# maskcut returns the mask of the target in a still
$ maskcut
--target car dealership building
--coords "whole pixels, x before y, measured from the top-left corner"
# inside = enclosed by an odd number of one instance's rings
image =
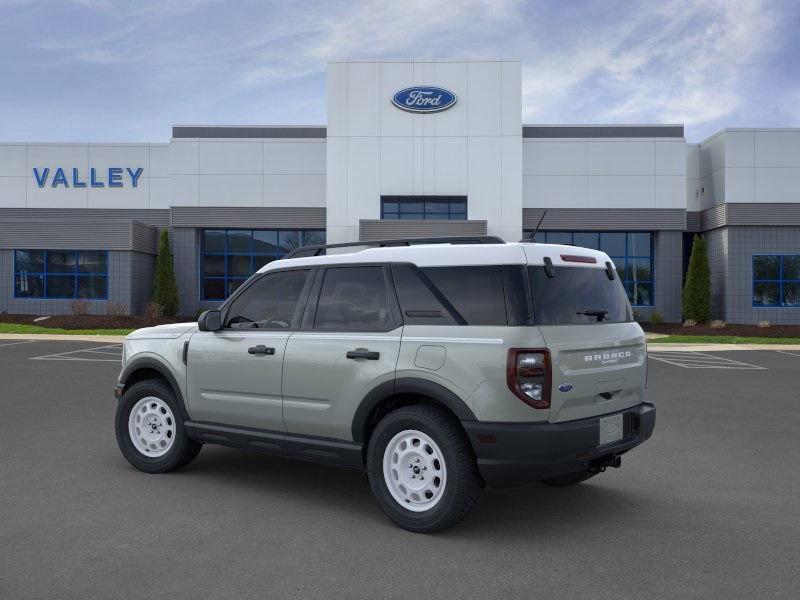
[[[633,305],[644,318],[656,311],[667,321],[680,321],[682,283],[693,234],[702,232],[708,243],[714,317],[734,323],[800,323],[800,129],[726,129],[699,143],[687,143],[682,125],[530,125],[521,123],[521,64],[517,61],[408,60],[333,61],[328,65],[327,126],[175,126],[169,143],[80,144],[0,142],[0,312],[41,314],[69,314],[73,299],[86,297],[93,313],[119,310],[140,314],[150,297],[159,229],[170,230],[180,297],[180,314],[189,315],[220,302],[257,268],[299,244],[423,236],[494,235],[512,242],[529,235],[541,219],[537,240],[602,248],[614,259]]]

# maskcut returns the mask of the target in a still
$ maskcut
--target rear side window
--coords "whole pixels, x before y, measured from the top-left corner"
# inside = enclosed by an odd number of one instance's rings
[[[508,325],[502,275],[500,266],[466,266],[464,267],[431,267],[421,269],[453,306],[469,325]]]
[[[382,266],[331,268],[326,270],[320,292],[313,328],[317,330],[338,331],[387,331],[393,328],[392,318],[389,310],[387,287]]]
[[[398,298],[405,323],[415,325],[454,325],[459,324],[436,295],[436,287],[432,290],[420,277],[420,270],[410,265],[399,264],[391,266]]]
[[[605,269],[585,267],[556,267],[552,278],[547,276],[543,266],[530,266],[529,271],[532,286],[534,319],[536,325],[560,325],[621,323],[633,321],[632,311],[626,294],[616,274],[614,279],[610,280]]]

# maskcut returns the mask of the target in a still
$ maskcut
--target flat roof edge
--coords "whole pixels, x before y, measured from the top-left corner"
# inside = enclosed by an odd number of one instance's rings
[[[523,125],[523,138],[633,138],[637,137],[648,138],[684,138],[684,124],[634,125],[622,125]]]
[[[172,139],[191,138],[245,138],[254,139],[277,138],[296,138],[319,139],[325,138],[327,129],[325,125],[305,126],[239,126],[235,125],[225,126],[180,125],[172,127]]]

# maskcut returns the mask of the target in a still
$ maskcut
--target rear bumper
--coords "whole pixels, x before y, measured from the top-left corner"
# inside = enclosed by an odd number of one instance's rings
[[[505,487],[533,482],[590,468],[592,463],[601,459],[621,454],[640,444],[651,436],[655,425],[656,408],[653,404],[643,403],[626,410],[590,418],[559,423],[499,423],[462,421],[477,457],[479,470],[485,481],[494,487]],[[600,418],[619,413],[623,414],[623,437],[620,441],[598,447]]]

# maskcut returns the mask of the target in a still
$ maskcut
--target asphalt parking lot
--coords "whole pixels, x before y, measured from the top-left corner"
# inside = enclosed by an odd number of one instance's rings
[[[800,355],[773,351],[658,354],[650,358],[649,395],[659,408],[654,438],[623,458],[623,466],[570,489],[555,489],[537,485],[485,493],[477,510],[462,525],[438,535],[415,535],[396,528],[379,511],[361,473],[208,446],[188,468],[174,474],[149,476],[132,469],[117,450],[113,429],[114,401],[111,388],[119,369],[119,345],[87,342],[0,342],[0,599],[47,598],[476,598],[800,598],[800,476]]]

